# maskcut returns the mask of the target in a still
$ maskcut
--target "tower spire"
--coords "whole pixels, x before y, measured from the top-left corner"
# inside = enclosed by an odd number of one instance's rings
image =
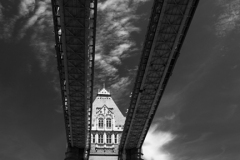
[[[105,87],[105,83],[103,83],[103,88],[100,90],[98,90],[98,94],[96,95],[103,95],[101,96],[106,95],[110,96],[111,95],[109,91],[107,91]]]

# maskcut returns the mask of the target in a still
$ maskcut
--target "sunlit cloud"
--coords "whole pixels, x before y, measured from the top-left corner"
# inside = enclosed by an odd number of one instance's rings
[[[11,17],[7,17],[2,13],[3,8],[0,3],[0,21],[2,21],[3,25],[0,29],[3,32],[0,36],[1,39],[19,41],[25,37],[28,31],[30,34],[29,45],[33,47],[35,51],[36,59],[38,59],[42,71],[47,71],[49,66],[49,61],[50,57],[54,55],[53,50],[54,45],[52,31],[52,30],[48,28],[53,28],[52,16],[51,7],[51,0],[21,0],[18,6],[18,10],[17,14]],[[18,29],[17,34],[13,36],[13,31],[17,22],[21,20],[21,24]],[[10,8],[11,11],[15,8]],[[49,32],[51,36],[49,37]]]
[[[111,90],[113,94],[112,95],[115,101],[117,102],[123,99],[120,98],[123,96],[123,95],[128,93],[127,91],[130,89],[128,88],[132,81],[133,80],[128,77],[120,77],[122,78],[118,78],[118,80],[110,86]]]
[[[119,69],[123,64],[123,60],[127,59],[133,55],[132,53],[139,49],[133,37],[133,33],[140,33],[141,30],[140,27],[135,24],[142,16],[136,12],[139,6],[143,4],[149,0],[136,1],[122,0],[100,0],[98,3],[98,17],[96,41],[95,68],[96,69],[95,76],[95,83],[96,81],[95,88],[101,87],[102,83],[107,82],[107,87],[111,92],[112,95],[115,102],[122,102],[124,97],[129,97],[131,88],[130,86],[134,78],[137,71],[136,67],[132,69],[125,68],[125,71]],[[125,100],[126,105],[128,105],[128,101]]]
[[[13,17],[15,18],[10,19],[7,21],[4,20],[3,22],[4,24],[1,29],[2,30],[2,34],[0,36],[1,39],[8,40],[12,37],[12,33],[16,22],[18,19],[18,17]]]
[[[20,16],[24,16],[28,14],[34,10],[35,6],[35,0],[22,0],[20,3],[19,8],[19,12]]]
[[[26,30],[34,26],[33,31],[31,38],[31,46],[33,46],[37,52],[36,53],[36,57],[39,61],[40,63],[40,67],[41,67],[43,71],[47,71],[49,68],[50,62],[49,64],[50,58],[53,58],[54,52],[53,47],[54,49],[54,41],[53,36],[49,36],[49,34],[52,35],[52,30],[48,28],[53,28],[53,26],[51,8],[50,0],[46,0],[44,1],[39,1],[37,4],[37,8],[34,13],[28,20],[22,30],[21,36],[22,35],[23,37],[26,31]]]
[[[136,42],[133,41],[131,36],[133,32],[140,32],[140,28],[134,25],[134,24],[141,16],[136,13],[137,7],[142,3],[147,1],[138,1],[118,0],[107,0],[98,2],[98,18],[96,48],[96,52],[95,65],[97,70],[96,75],[97,81],[104,81],[108,80],[113,87],[122,82],[123,78],[128,78],[130,82],[131,78],[127,77],[123,77],[119,76],[119,66],[122,65],[122,60],[130,57],[132,52],[135,51]],[[118,81],[115,79],[118,78]]]
[[[44,1],[38,1],[36,4],[36,8],[34,12],[28,19],[25,24],[20,31],[20,38],[23,38],[25,36],[27,29],[28,29],[34,26],[35,29],[33,30],[36,32],[43,32],[46,27],[52,26],[52,22],[48,20],[51,18],[52,21],[52,17],[51,8],[50,0],[46,0]]]
[[[7,10],[5,10],[4,5],[3,7],[0,3],[0,23],[3,25],[0,25],[0,29],[1,33],[0,35],[0,39],[7,40],[8,40],[13,37],[12,36],[13,30],[15,26],[15,24],[17,21],[21,16],[17,15],[11,17],[7,17],[3,14],[5,13],[6,15]]]
[[[143,154],[143,158],[146,160],[173,160],[171,154],[164,150],[164,145],[165,145],[172,141],[175,137],[172,133],[168,132],[165,132],[157,130],[157,125],[153,125],[148,132],[148,133],[145,139],[144,143],[142,147]]]
[[[2,22],[4,24],[0,29],[3,32],[0,37],[1,39],[10,40],[12,37],[13,30],[17,21],[28,16],[28,15],[34,11],[35,7],[35,0],[22,0],[19,4],[18,9],[18,13],[15,15],[11,17],[5,17],[5,16],[2,11],[4,8],[0,3],[0,22]],[[10,8],[10,10],[16,9],[14,8]],[[9,7],[8,10],[9,12]],[[21,28],[20,29],[21,31]]]
[[[53,27],[52,17],[51,10],[51,5],[49,0],[44,0],[46,1],[39,1],[36,3],[36,7],[35,11],[28,19],[22,29],[20,34],[20,38],[24,37],[26,33],[27,30],[30,29],[32,30],[32,34],[30,44],[35,50],[36,57],[39,61],[41,67],[43,71],[47,71],[49,68],[50,63],[49,65],[50,58],[53,58],[54,53],[53,55],[54,49],[53,51],[54,45],[53,36],[50,36],[46,34],[48,33],[52,34],[51,33],[52,30],[47,29]]]
[[[1,4],[0,2],[0,22],[4,21],[3,20],[3,9],[4,9],[2,5]]]
[[[125,51],[130,50],[128,49],[134,45],[131,43],[123,43],[125,44],[121,44],[115,47],[110,53],[110,54],[113,58],[113,56],[120,57],[118,56],[124,57],[122,55]]]
[[[219,37],[223,37],[225,36],[232,31],[236,29],[238,29],[239,31],[240,25],[240,0],[218,0],[218,4],[223,8],[223,12],[219,15],[218,20],[218,21],[216,24],[216,33]]]

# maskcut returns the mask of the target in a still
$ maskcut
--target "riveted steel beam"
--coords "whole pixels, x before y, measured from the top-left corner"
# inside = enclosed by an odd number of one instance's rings
[[[60,81],[62,99],[66,130],[67,140],[69,150],[77,150],[82,151],[85,158],[88,158],[89,154],[90,146],[91,120],[91,113],[93,98],[92,99],[93,90],[94,68],[95,46],[96,28],[97,6],[97,0],[52,0],[52,7],[55,37],[56,45],[55,45]]]
[[[198,4],[199,0],[155,0],[153,4],[150,20],[147,33],[145,39],[144,47],[143,47],[141,60],[139,66],[138,74],[137,74],[126,121],[119,148],[119,152],[123,159],[129,159],[129,153],[140,149],[142,145],[152,121],[157,108],[159,104],[164,91],[178,57],[185,37]]]

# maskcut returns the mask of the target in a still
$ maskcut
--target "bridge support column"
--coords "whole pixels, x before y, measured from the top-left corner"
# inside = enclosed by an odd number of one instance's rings
[[[70,147],[68,147],[66,154],[65,152],[66,158],[63,160],[84,160],[84,148]]]
[[[131,149],[127,149],[125,153],[126,155],[126,160],[142,160],[141,155],[142,155],[141,150],[140,148],[135,148]]]

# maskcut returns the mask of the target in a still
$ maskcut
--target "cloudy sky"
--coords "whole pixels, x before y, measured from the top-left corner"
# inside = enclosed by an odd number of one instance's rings
[[[240,159],[240,98],[240,53],[240,0],[201,0],[184,43],[181,53],[156,114],[153,124],[143,146],[144,159],[149,160],[225,160]],[[64,159],[64,153],[66,149],[66,138],[61,104],[58,75],[54,47],[54,39],[51,7],[50,0],[5,0],[0,2],[0,45],[1,49],[0,80],[0,159],[7,160],[55,160]],[[130,95],[138,65],[152,3],[152,0],[99,0],[98,9],[98,23],[96,53],[95,92],[105,83],[107,88],[111,91],[114,99],[124,114],[128,107]]]

